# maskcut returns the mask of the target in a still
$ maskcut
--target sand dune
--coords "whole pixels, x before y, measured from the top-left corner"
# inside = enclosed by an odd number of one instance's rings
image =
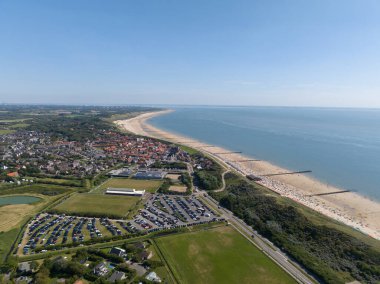
[[[181,144],[189,146],[211,155],[223,163],[228,167],[235,169],[244,175],[252,174],[262,177],[261,184],[278,193],[317,211],[323,214],[348,225],[376,239],[380,240],[380,204],[356,193],[350,192],[332,195],[310,197],[309,195],[343,190],[320,182],[303,174],[285,175],[279,175],[268,177],[264,177],[263,175],[287,172],[287,170],[264,161],[254,161],[236,162],[243,160],[252,159],[252,157],[248,157],[241,154],[217,154],[229,151],[220,147],[204,147],[211,146],[194,139],[165,131],[159,129],[148,124],[147,120],[155,116],[170,112],[170,110],[156,112],[146,113],[128,120],[122,120],[115,122],[120,126],[131,133],[158,138],[173,142],[177,142],[182,141]]]

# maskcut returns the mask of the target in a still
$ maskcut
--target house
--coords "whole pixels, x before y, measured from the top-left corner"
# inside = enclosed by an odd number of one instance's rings
[[[19,177],[19,176],[18,172],[11,172],[6,175],[9,177]]]
[[[118,271],[114,271],[112,274],[107,280],[108,281],[112,283],[114,283],[114,282],[123,280],[127,277],[125,277],[125,273],[123,272]]]
[[[18,269],[17,269],[19,272],[24,274],[25,273],[30,273],[32,272],[32,268],[31,267],[30,262],[23,262],[18,265]]]
[[[104,262],[102,262],[95,266],[93,272],[94,274],[99,276],[103,276],[109,272],[107,271],[109,271]]]
[[[26,276],[21,276],[15,279],[15,283],[23,283],[23,284],[27,283],[31,283],[33,282],[33,278]]]
[[[124,257],[126,255],[126,251],[125,250],[118,247],[112,247],[109,253],[112,254],[122,257]]]
[[[150,281],[158,283],[161,283],[161,280],[155,272],[150,272],[146,277],[147,280]]]
[[[137,242],[135,243],[134,244],[135,248],[140,249],[145,249],[145,244],[142,242]]]
[[[138,257],[143,261],[148,259],[152,257],[152,252],[150,252],[143,250],[145,251],[143,251],[140,253],[139,253]]]

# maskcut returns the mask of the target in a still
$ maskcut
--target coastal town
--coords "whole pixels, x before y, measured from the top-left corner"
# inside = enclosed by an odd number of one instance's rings
[[[380,0],[261,1],[257,0],[212,1],[44,0],[0,0],[0,284],[359,284],[380,284]]]
[[[94,175],[113,167],[121,163],[131,164],[143,167],[147,167],[157,161],[168,161],[175,160],[187,162],[190,160],[189,156],[178,148],[152,139],[146,138],[131,137],[114,132],[107,132],[101,137],[97,137],[92,141],[80,141],[54,140],[48,135],[44,133],[33,131],[21,131],[16,133],[3,135],[0,136],[0,154],[3,177],[6,176],[3,181],[9,183],[20,181],[17,177],[27,177],[35,174],[47,176],[68,176],[78,178],[83,178]]]
[[[30,130],[24,127],[14,131],[0,135],[1,175],[0,187],[6,198],[15,199],[8,205],[2,207],[11,211],[17,199],[26,195],[8,195],[14,192],[22,192],[39,201],[36,206],[36,215],[23,226],[22,232],[7,257],[28,260],[19,263],[14,275],[7,274],[6,278],[17,283],[39,282],[45,261],[42,264],[34,259],[49,260],[51,252],[58,251],[66,252],[74,248],[89,247],[93,244],[107,242],[104,253],[86,250],[86,254],[98,256],[95,262],[89,256],[80,263],[81,269],[87,271],[83,278],[91,281],[102,279],[109,282],[122,281],[128,283],[135,281],[152,282],[171,281],[156,250],[141,250],[138,256],[112,244],[121,241],[123,247],[138,246],[134,239],[166,231],[170,234],[199,226],[219,226],[226,222],[223,217],[203,201],[190,193],[194,190],[191,176],[194,170],[209,170],[214,164],[209,158],[198,155],[192,156],[177,145],[150,138],[126,134],[117,129],[98,129],[84,139],[73,140],[63,134],[58,136],[48,132]],[[66,257],[52,258],[53,264],[62,266],[72,262]],[[52,203],[45,209],[40,212],[40,201]],[[21,221],[17,215],[13,216],[10,211],[12,222]],[[93,205],[97,202],[101,203],[106,207],[100,208]],[[70,116],[71,112],[64,113],[60,112],[60,116]],[[117,268],[113,266],[115,262],[119,264]],[[155,266],[160,268],[156,274]],[[71,257],[77,258],[78,252]],[[9,226],[4,223],[1,228]]]
[[[292,252],[292,242],[286,237],[291,235],[308,250],[310,245],[309,240],[330,233],[336,236],[325,242],[331,250],[338,249],[337,241],[349,251],[358,240],[342,231],[318,225],[311,217],[305,218],[298,204],[281,191],[283,186],[264,176],[248,170],[237,161],[244,158],[220,148],[195,141],[179,136],[167,140],[168,134],[144,123],[151,112],[114,108],[90,108],[38,111],[37,119],[29,114],[25,116],[25,110],[15,108],[10,119],[3,113],[6,127],[18,124],[17,130],[7,131],[0,136],[0,203],[0,228],[1,280],[6,283],[193,283],[192,279],[205,283],[212,277],[226,273],[236,281],[250,278],[249,283],[271,278],[271,283],[310,283],[323,282],[332,283],[340,277],[326,267],[310,266],[314,274],[305,269],[304,255]],[[352,260],[352,275],[346,279],[373,280],[376,276],[360,276],[356,261]],[[207,273],[203,273],[193,260],[207,258]],[[241,273],[235,274],[230,271],[231,259],[242,268]],[[361,251],[373,249],[364,241],[357,249]],[[373,265],[376,261],[376,252],[367,261]],[[304,228],[313,228],[315,234],[310,233]],[[189,272],[183,266],[193,266]],[[330,254],[329,261],[337,261]],[[213,264],[222,261],[220,267]],[[310,258],[319,263],[314,255]],[[40,119],[44,115],[50,119]]]

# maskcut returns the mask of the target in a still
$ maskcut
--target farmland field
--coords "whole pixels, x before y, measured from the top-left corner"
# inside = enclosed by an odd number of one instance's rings
[[[128,212],[134,208],[141,199],[142,198],[137,197],[127,196],[119,196],[91,194],[75,194],[68,199],[63,202],[52,209],[68,214],[73,214],[87,216],[102,216],[122,217],[126,216]]]
[[[156,242],[173,272],[177,280],[181,283],[286,283],[296,283],[292,278],[240,234],[230,227],[225,226],[203,231],[159,238]]]
[[[101,193],[106,189],[110,187],[117,188],[133,188],[137,190],[144,190],[144,189],[149,192],[154,192],[159,188],[162,183],[162,181],[158,180],[141,180],[125,178],[113,178],[111,179],[110,179],[106,182],[100,187],[96,190],[92,192],[95,193]]]

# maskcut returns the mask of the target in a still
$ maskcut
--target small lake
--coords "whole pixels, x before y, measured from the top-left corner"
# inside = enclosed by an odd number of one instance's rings
[[[25,196],[19,195],[21,196],[10,196],[0,197],[0,206],[4,205],[19,204],[29,204],[37,202],[41,200],[42,199],[37,197],[31,196]]]

